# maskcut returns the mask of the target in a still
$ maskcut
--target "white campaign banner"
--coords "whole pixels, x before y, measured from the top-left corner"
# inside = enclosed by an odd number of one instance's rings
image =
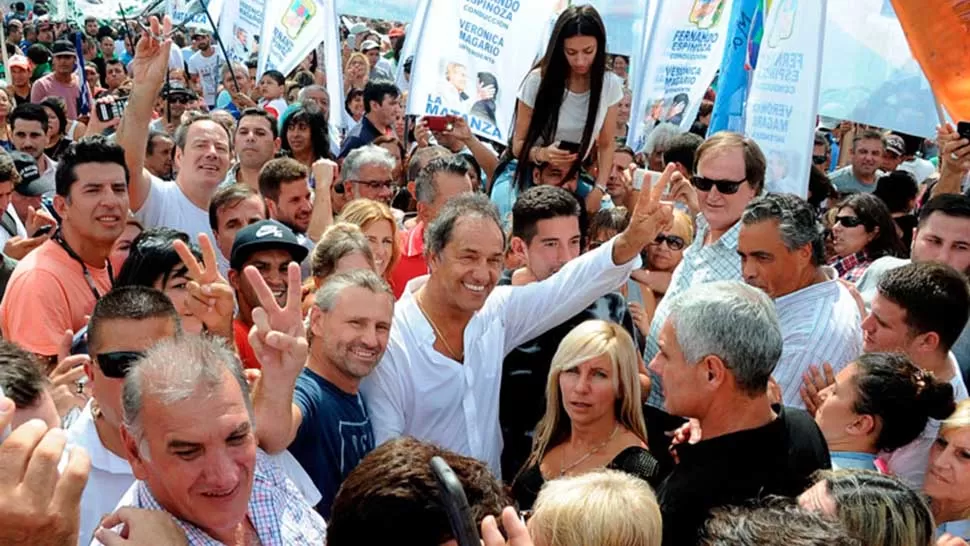
[[[406,31],[405,40],[401,53],[400,60],[397,67],[397,71],[395,82],[399,89],[406,90],[410,90],[410,81],[406,79],[405,74],[404,65],[409,58],[413,58],[417,49],[417,44],[423,28],[425,19],[427,18],[428,10],[431,0],[421,0],[417,7],[415,16]]]
[[[348,116],[339,99],[343,90],[340,42],[338,31],[338,20],[333,0],[265,0],[265,14],[260,35],[260,42],[257,72],[259,78],[266,70],[277,70],[286,75],[295,68],[314,50],[320,51],[321,41],[326,55],[318,61],[325,70],[327,79],[327,87],[331,95],[332,113],[341,113],[330,117],[331,134],[339,133],[348,126]]]
[[[507,142],[514,113],[518,88],[545,44],[542,30],[553,15],[557,0],[429,0],[426,16],[418,32],[409,96],[408,115],[454,115],[466,118],[471,129],[478,136],[503,144]]]
[[[222,0],[213,0],[209,1],[201,0],[166,0],[166,13],[170,18],[173,25],[183,25],[198,28],[205,28],[212,32],[212,27],[203,9],[202,2],[207,6],[214,21],[218,24],[222,9],[223,4]]]
[[[243,63],[249,59],[251,52],[256,50],[256,39],[262,31],[266,0],[224,0],[222,15],[219,20],[219,35],[226,49],[226,53],[231,61]]]
[[[824,41],[824,25],[827,0],[800,3],[796,0],[774,0],[767,14],[758,64],[753,74],[751,89],[747,99],[745,119],[745,134],[757,142],[767,157],[766,187],[768,191],[795,194],[807,198],[809,173],[811,168]]]
[[[644,17],[651,16],[640,52],[644,67],[637,70],[637,79],[634,90],[628,144],[636,151],[643,149],[648,133],[660,122],[671,122],[688,131],[694,120],[704,94],[710,85],[720,66],[732,10],[732,0],[656,0],[656,7],[647,6]]]

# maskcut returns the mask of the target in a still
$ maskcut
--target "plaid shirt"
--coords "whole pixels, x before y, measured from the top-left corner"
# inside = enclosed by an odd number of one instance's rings
[[[304,497],[278,466],[262,452],[258,450],[248,514],[262,546],[324,545],[326,541],[326,524],[320,515],[304,501]],[[174,519],[186,534],[189,546],[218,546],[222,544],[191,523],[180,519]],[[153,496],[144,482],[138,481],[132,507],[164,511],[165,510]]]
[[[860,279],[872,262],[864,249],[854,254],[841,258],[837,258],[829,264],[835,269],[838,274],[839,278],[854,283]]]
[[[659,351],[658,339],[660,331],[670,312],[669,306],[674,297],[692,286],[711,282],[729,280],[742,280],[741,261],[737,251],[741,222],[739,221],[712,244],[705,245],[704,240],[710,227],[703,215],[699,214],[696,218],[696,234],[691,246],[684,251],[682,261],[674,270],[667,292],[659,304],[652,320],[644,354],[644,361],[648,364]],[[661,390],[662,384],[659,376],[650,370],[652,385],[647,404],[653,407],[663,409],[664,398]]]

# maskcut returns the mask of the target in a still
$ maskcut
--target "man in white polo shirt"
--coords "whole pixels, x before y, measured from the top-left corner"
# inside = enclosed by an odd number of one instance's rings
[[[672,208],[659,200],[674,170],[671,166],[651,192],[642,194],[627,229],[614,239],[565,265],[547,280],[519,287],[496,287],[504,261],[505,239],[497,209],[481,194],[464,194],[451,199],[425,231],[425,252],[431,274],[410,281],[395,309],[389,344],[380,365],[362,382],[361,389],[370,410],[375,439],[378,444],[399,436],[413,436],[485,462],[498,477],[501,473],[502,439],[498,416],[502,361],[512,349],[572,317],[601,296],[625,284],[634,268],[640,265],[639,254],[673,219]]]

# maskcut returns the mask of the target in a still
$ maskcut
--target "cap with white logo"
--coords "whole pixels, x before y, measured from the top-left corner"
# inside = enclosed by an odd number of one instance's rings
[[[309,249],[301,244],[292,230],[283,224],[275,220],[262,220],[245,227],[238,232],[233,243],[230,260],[230,268],[240,272],[250,257],[256,252],[263,250],[284,250],[289,252],[293,260],[298,263],[302,262],[307,256]]]

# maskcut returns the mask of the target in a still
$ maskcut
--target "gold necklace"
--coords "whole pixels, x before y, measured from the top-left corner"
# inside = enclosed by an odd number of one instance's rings
[[[455,360],[462,363],[464,353],[463,351],[459,353],[452,348],[445,337],[432,319],[430,315],[426,310],[422,304],[419,297],[416,297],[415,300],[420,310],[431,326],[437,338],[441,340],[446,349]]]
[[[587,453],[574,462],[568,465],[564,465],[565,461],[565,445],[560,463],[560,477],[564,476],[569,471],[588,459],[607,445],[614,439],[619,429],[619,424],[616,424],[610,436],[605,441],[589,450]]]

